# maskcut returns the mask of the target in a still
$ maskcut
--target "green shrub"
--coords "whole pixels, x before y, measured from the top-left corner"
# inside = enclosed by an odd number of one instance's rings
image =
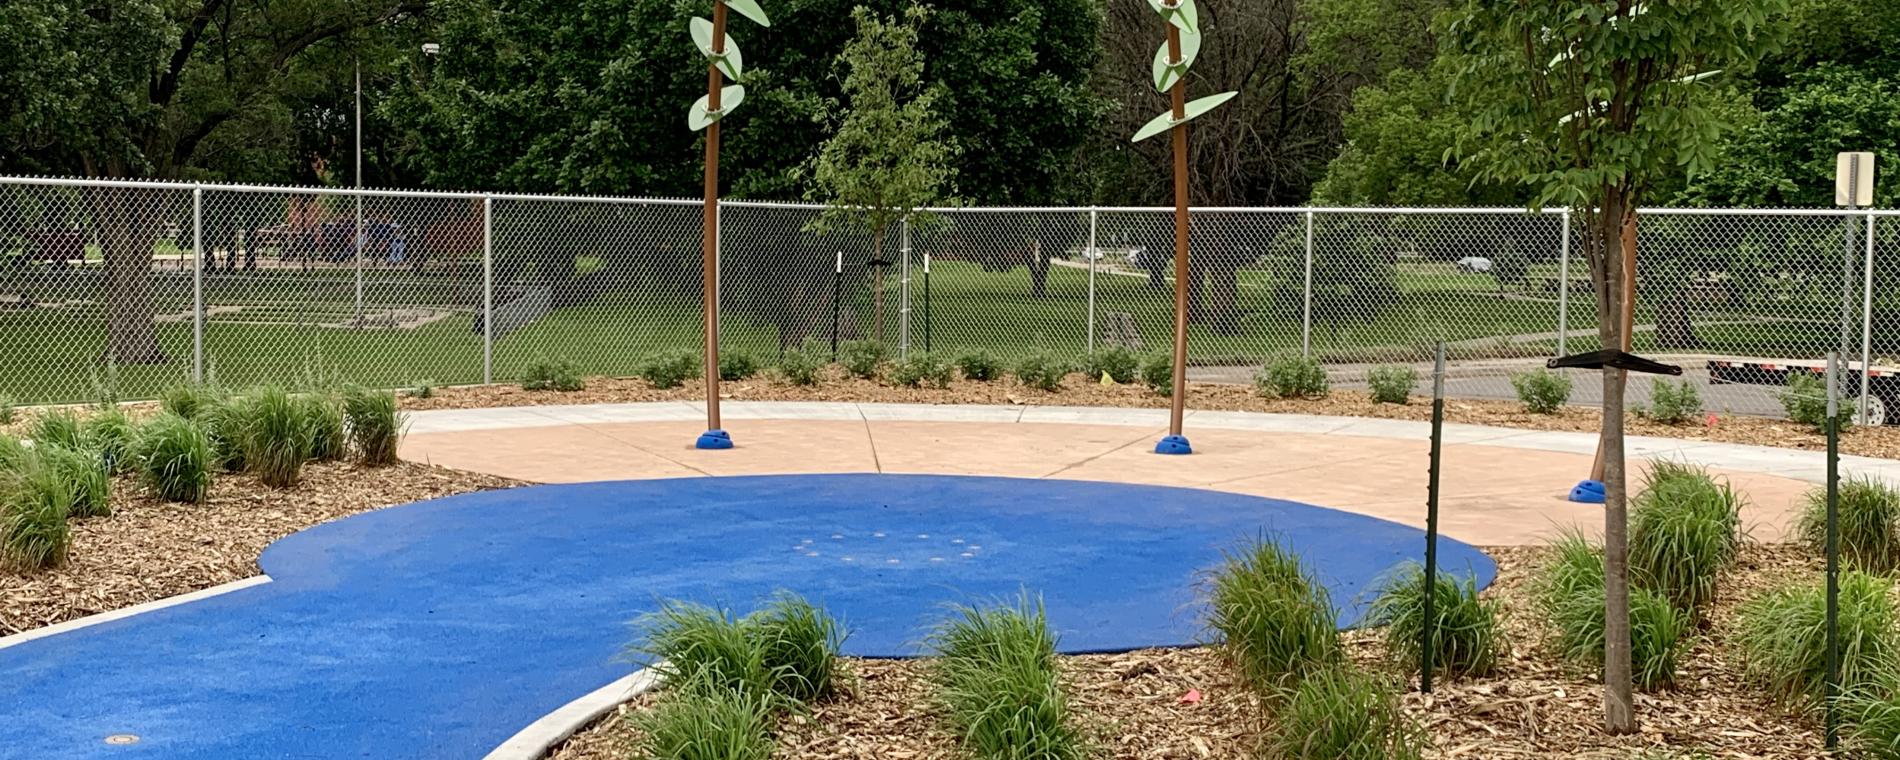
[[[214,464],[228,472],[236,472],[246,469],[245,452],[245,428],[249,414],[250,399],[243,397],[234,397],[220,400],[209,406],[201,408],[196,422],[201,425],[210,442]]]
[[[96,411],[82,423],[82,438],[86,448],[97,451],[103,456],[105,465],[110,472],[125,472],[136,468],[132,453],[135,445],[136,429],[128,416],[117,406]]]
[[[432,379],[423,379],[412,382],[408,388],[404,389],[404,394],[413,398],[426,399],[434,397],[436,386],[436,381]]]
[[[1546,565],[1534,583],[1534,597],[1538,608],[1557,632],[1556,648],[1566,661],[1594,668],[1602,663],[1605,638],[1605,588],[1602,552],[1575,532],[1562,537],[1555,547],[1556,557]],[[1672,684],[1679,660],[1690,650],[1694,619],[1661,595],[1632,584],[1629,593],[1633,680],[1640,689],[1660,688]]]
[[[1572,379],[1566,375],[1540,368],[1512,374],[1510,379],[1517,396],[1529,411],[1541,414],[1555,414],[1567,402],[1572,389]]]
[[[63,446],[69,448],[80,448],[84,446],[84,438],[79,419],[70,411],[62,409],[46,411],[36,419],[32,427],[30,437],[39,445]]]
[[[635,620],[636,638],[628,652],[637,664],[653,668],[667,681],[699,680],[712,687],[759,695],[769,695],[775,679],[766,662],[762,642],[748,632],[744,625],[727,611],[684,601],[667,601],[656,611]]]
[[[67,521],[75,494],[71,485],[60,473],[37,457],[28,457],[17,466],[0,473],[0,564],[27,571],[55,567],[65,561],[70,543],[70,530]]]
[[[1060,391],[1062,381],[1072,368],[1069,362],[1041,350],[1037,350],[1020,358],[1014,368],[1013,373],[1022,385],[1045,391]]]
[[[839,623],[827,613],[796,594],[781,592],[765,607],[742,621],[749,635],[755,639],[761,649],[764,663],[771,676],[773,693],[798,703],[807,703],[830,696],[835,690],[839,651],[847,633]]]
[[[749,379],[756,375],[760,371],[759,363],[751,354],[738,351],[721,351],[718,364],[719,376],[722,381],[734,382]]]
[[[1825,584],[1805,583],[1781,587],[1744,604],[1737,612],[1734,643],[1742,654],[1745,673],[1777,698],[1793,704],[1821,697],[1825,669]],[[1888,581],[1856,570],[1840,575],[1837,618],[1841,687],[1852,690],[1875,681],[1896,655],[1895,620]]]
[[[954,362],[965,380],[984,382],[995,380],[1000,374],[998,361],[985,350],[977,349],[960,355]]]
[[[1173,363],[1171,354],[1155,354],[1144,360],[1141,366],[1140,375],[1142,383],[1159,395],[1168,396],[1173,394]]]
[[[684,349],[658,352],[645,358],[636,369],[636,375],[656,389],[672,389],[680,386],[686,381],[699,375],[703,367],[703,358],[696,352]]]
[[[671,760],[769,760],[777,746],[771,732],[773,726],[772,707],[767,695],[736,689],[703,679],[688,677],[669,684],[669,692],[652,709],[631,712],[628,719],[638,735],[635,747],[638,757]]]
[[[853,376],[864,379],[875,379],[889,355],[887,347],[880,341],[872,339],[845,341],[839,348],[837,361]]]
[[[17,414],[17,402],[10,397],[4,396],[0,396],[0,425],[10,425],[15,421]]]
[[[1501,643],[1501,633],[1495,604],[1480,599],[1475,578],[1468,577],[1462,582],[1440,571],[1434,584],[1433,617],[1435,624],[1433,655],[1434,673],[1442,672],[1453,677],[1480,677],[1490,674],[1496,666]],[[1407,563],[1387,578],[1369,609],[1368,623],[1385,626],[1386,649],[1404,667],[1415,673],[1420,666],[1425,620],[1425,576],[1423,567],[1416,563]]]
[[[1877,479],[1866,477],[1844,479],[1840,485],[1837,512],[1838,548],[1840,556],[1847,567],[1883,574],[1900,569],[1900,491]],[[1798,524],[1799,535],[1817,552],[1824,552],[1826,533],[1826,489],[1816,489],[1808,493]]]
[[[1394,687],[1378,677],[1346,665],[1319,669],[1301,680],[1275,714],[1276,726],[1266,739],[1265,757],[1292,760],[1323,758],[1330,760],[1410,760],[1421,757],[1425,739],[1421,728],[1402,713]]]
[[[1647,407],[1637,410],[1645,416],[1662,424],[1676,425],[1698,418],[1703,410],[1703,403],[1695,384],[1687,380],[1675,382],[1662,378],[1658,378],[1652,381],[1650,388],[1650,402]]]
[[[202,501],[209,487],[216,458],[211,438],[202,427],[179,415],[165,412],[147,422],[139,433],[137,457],[146,482],[163,500],[198,503]]]
[[[74,517],[90,517],[110,515],[111,482],[104,455],[92,449],[71,449],[61,446],[38,446],[35,450],[44,465],[52,470],[64,481],[71,492],[68,514]]]
[[[1025,595],[1015,606],[956,607],[951,619],[937,628],[930,641],[940,656],[931,669],[949,726],[968,756],[985,760],[1080,760],[1091,755],[1087,732],[1072,714],[1069,696],[1056,668],[1054,642],[1041,602]]]
[[[524,371],[521,387],[526,391],[542,391],[551,390],[563,392],[573,392],[583,390],[585,385],[578,368],[567,359],[542,357],[530,362]]]
[[[1082,370],[1091,381],[1097,381],[1106,374],[1115,383],[1126,384],[1134,382],[1138,376],[1141,362],[1139,357],[1127,349],[1119,346],[1107,346],[1096,350],[1087,356],[1083,363]]]
[[[1412,367],[1404,365],[1390,365],[1372,368],[1368,374],[1368,385],[1371,398],[1376,403],[1406,404],[1416,385],[1417,373]]]
[[[1900,758],[1900,674],[1885,673],[1873,682],[1843,691],[1837,704],[1842,708],[1843,726],[1842,736],[1843,744],[1855,756],[1878,758]]]
[[[405,415],[399,411],[394,393],[354,387],[346,390],[342,401],[352,447],[359,461],[368,466],[384,466],[397,462],[399,445],[405,423]]]
[[[817,346],[808,343],[803,346],[784,351],[776,367],[779,378],[785,383],[796,386],[810,386],[819,383],[821,373],[828,362]]]
[[[1329,380],[1324,369],[1316,359],[1292,355],[1275,358],[1256,374],[1254,380],[1257,394],[1270,398],[1323,398],[1329,393]]]
[[[282,488],[294,486],[299,480],[303,464],[309,457],[312,434],[304,403],[281,388],[272,386],[259,389],[241,403],[241,445],[246,468],[255,473],[268,486]]]
[[[162,391],[159,399],[162,410],[189,419],[195,419],[201,411],[219,402],[222,397],[216,390],[206,385],[194,383],[186,383],[169,387]]]
[[[1338,663],[1342,655],[1336,628],[1337,615],[1324,588],[1312,583],[1296,556],[1273,541],[1260,540],[1237,552],[1228,553],[1221,568],[1215,572],[1209,585],[1209,627],[1219,635],[1225,656],[1237,667],[1245,682],[1267,695],[1284,693],[1308,673]]]
[[[1714,598],[1717,576],[1730,566],[1739,548],[1741,498],[1725,483],[1719,484],[1701,468],[1656,461],[1652,466],[1643,489],[1636,495],[1631,507],[1628,553],[1631,583],[1658,593],[1682,610],[1699,610]]]
[[[1789,371],[1785,389],[1777,394],[1786,414],[1791,421],[1812,426],[1818,430],[1823,430],[1827,420],[1827,391],[1824,376],[1800,371]],[[1851,426],[1855,407],[1851,400],[1843,396],[1839,401],[1836,418],[1839,424],[1839,429],[1844,431]]]
[[[27,463],[35,455],[32,445],[8,435],[0,434],[0,474],[16,469]]]
[[[294,396],[307,431],[309,443],[306,449],[306,457],[310,460],[327,462],[341,460],[347,453],[348,440],[344,408],[339,399],[332,395],[312,393]]]
[[[913,352],[908,356],[898,360],[891,366],[887,374],[889,383],[896,386],[907,387],[918,387],[926,382],[938,388],[946,388],[951,384],[953,368],[950,364],[927,352]]]

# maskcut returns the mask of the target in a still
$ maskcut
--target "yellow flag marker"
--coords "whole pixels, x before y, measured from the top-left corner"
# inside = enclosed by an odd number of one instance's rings
[[[1104,386],[1113,386],[1117,384],[1105,370],[1102,375],[1100,383]]]

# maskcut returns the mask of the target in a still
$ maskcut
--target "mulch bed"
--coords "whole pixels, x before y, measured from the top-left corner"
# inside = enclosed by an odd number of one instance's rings
[[[1076,373],[1066,378],[1062,390],[1051,392],[1025,387],[1010,379],[986,383],[959,380],[946,389],[890,387],[877,382],[846,377],[835,366],[822,384],[805,387],[785,385],[763,378],[721,383],[721,399],[754,401],[810,401],[951,404],[1044,405],[1167,408],[1169,399],[1139,385],[1104,385]],[[405,410],[704,400],[704,384],[696,380],[674,389],[656,390],[642,380],[629,378],[590,378],[585,389],[576,392],[526,391],[511,385],[470,386],[435,389],[432,398],[403,398]],[[1408,405],[1375,404],[1363,390],[1335,390],[1325,399],[1264,399],[1249,387],[1201,383],[1189,386],[1188,409],[1347,416],[1424,421],[1430,419],[1430,399],[1415,397]],[[1625,424],[1628,434],[1811,450],[1824,450],[1825,439],[1811,428],[1790,421],[1720,414],[1712,426],[1706,418],[1693,424],[1667,425],[1632,415]],[[1452,399],[1446,403],[1446,420],[1452,422],[1547,431],[1597,432],[1602,413],[1595,407],[1566,407],[1551,415],[1529,413],[1517,401]],[[1900,460],[1900,427],[1852,428],[1842,436],[1842,453]]]
[[[1405,711],[1429,730],[1435,758],[1500,758],[1527,757],[1628,758],[1645,749],[1668,749],[1685,758],[1698,751],[1715,758],[1820,758],[1820,730],[1812,716],[1792,713],[1767,700],[1742,680],[1736,655],[1724,643],[1737,604],[1774,585],[1819,578],[1819,562],[1798,546],[1748,546],[1722,586],[1700,640],[1682,664],[1676,688],[1637,696],[1638,734],[1612,737],[1600,731],[1602,693],[1592,672],[1560,663],[1547,646],[1549,633],[1530,607],[1528,584],[1547,549],[1519,547],[1486,549],[1500,561],[1500,577],[1485,595],[1502,603],[1509,650],[1497,674],[1483,679],[1439,683],[1430,697],[1410,690],[1402,699]],[[1079,715],[1096,730],[1103,757],[1127,759],[1252,757],[1259,737],[1272,729],[1259,700],[1236,680],[1215,649],[1204,647],[1063,658]],[[957,756],[953,738],[942,731],[927,679],[928,661],[849,660],[849,684],[839,697],[781,722],[778,757],[793,760],[947,759]],[[616,760],[629,757],[636,737],[625,716],[653,704],[648,694],[611,712],[550,754],[556,760]],[[1394,671],[1377,630],[1347,633],[1348,650],[1366,666]],[[1191,689],[1201,692],[1199,701],[1183,701]]]
[[[72,542],[68,563],[55,569],[25,574],[0,568],[0,636],[257,576],[259,553],[273,541],[303,529],[346,516],[393,505],[478,490],[511,487],[520,483],[509,479],[407,462],[383,468],[366,468],[344,463],[310,463],[297,487],[279,490],[264,486],[249,474],[218,475],[204,504],[167,503],[154,498],[131,476],[115,481],[111,516],[72,519]]]

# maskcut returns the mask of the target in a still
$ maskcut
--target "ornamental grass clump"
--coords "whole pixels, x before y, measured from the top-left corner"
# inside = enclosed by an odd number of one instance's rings
[[[71,539],[68,519],[74,500],[74,491],[69,480],[37,456],[28,456],[0,473],[0,564],[22,571],[34,571],[58,566],[66,561]]]
[[[1556,648],[1564,660],[1578,666],[1595,667],[1602,663],[1605,644],[1605,584],[1602,551],[1577,533],[1567,533],[1553,546],[1554,556],[1533,583],[1533,598],[1538,610],[1556,631]],[[1632,674],[1635,685],[1647,690],[1665,687],[1674,682],[1678,662],[1691,649],[1694,618],[1657,593],[1633,584],[1629,590]]]
[[[345,411],[339,398],[326,393],[313,393],[294,396],[308,434],[308,444],[305,452],[307,460],[325,462],[341,460],[347,454],[348,438]]]
[[[838,652],[847,633],[833,617],[795,594],[780,592],[765,607],[741,619],[722,609],[681,601],[665,601],[660,609],[635,620],[636,639],[627,652],[636,663],[655,668],[667,683],[698,682],[714,687],[759,695],[778,706],[798,705],[829,696],[835,688]]]
[[[241,447],[246,468],[257,475],[265,485],[276,488],[289,488],[299,481],[304,462],[309,458],[312,434],[305,404],[279,387],[265,387],[248,396],[241,405]]]
[[[737,688],[701,674],[690,674],[669,682],[667,692],[653,708],[630,713],[628,719],[637,736],[634,747],[639,757],[673,760],[769,760],[777,745],[772,735],[774,707],[766,695]]]
[[[1719,483],[1699,467],[1667,462],[1654,462],[1631,506],[1628,558],[1632,583],[1663,596],[1681,610],[1698,611],[1714,599],[1717,577],[1732,564],[1741,544],[1740,515],[1743,500],[1727,483]]]
[[[1017,603],[954,607],[950,618],[935,629],[929,643],[938,656],[930,672],[950,730],[969,756],[986,760],[1081,760],[1092,755],[1087,731],[1073,713],[1071,698],[1057,668],[1054,635],[1048,630],[1043,603],[1025,594]]]
[[[34,422],[31,428],[29,437],[38,445],[59,446],[76,449],[84,446],[84,438],[80,421],[71,411],[61,409],[42,413]]]
[[[1209,628],[1218,635],[1223,654],[1237,669],[1245,682],[1267,696],[1282,696],[1309,673],[1341,661],[1342,653],[1336,627],[1337,614],[1325,589],[1313,583],[1295,554],[1273,541],[1259,540],[1237,551],[1228,553],[1222,566],[1213,573],[1207,585]]]
[[[133,455],[137,429],[129,417],[117,406],[98,410],[83,421],[81,427],[81,436],[86,448],[99,452],[108,470],[114,473],[132,471],[136,466]]]
[[[1900,758],[1900,665],[1890,665],[1889,669],[1867,683],[1844,691],[1839,700],[1844,724],[1842,734],[1843,745],[1857,756],[1877,758]]]
[[[203,427],[184,417],[170,413],[163,413],[146,422],[139,432],[136,456],[145,482],[161,499],[168,501],[198,503],[203,501],[211,482],[216,459],[212,440]]]
[[[771,679],[771,692],[796,703],[808,703],[830,697],[836,689],[839,652],[847,633],[842,625],[825,611],[796,594],[781,591],[764,607],[741,621],[747,632],[756,642]]]
[[[1330,760],[1416,760],[1427,742],[1421,727],[1402,712],[1394,685],[1375,675],[1344,663],[1316,670],[1301,680],[1274,713],[1275,726],[1265,740],[1264,755],[1269,758],[1292,760],[1323,758]]]
[[[194,421],[204,430],[210,443],[214,465],[228,472],[237,472],[246,469],[245,446],[245,430],[250,413],[251,398],[239,396],[221,399],[200,409]]]
[[[342,398],[351,447],[358,461],[369,466],[384,466],[398,462],[398,449],[405,424],[405,415],[399,411],[394,392],[376,391],[357,387],[347,389]]]
[[[214,388],[203,384],[193,383],[186,383],[171,386],[162,391],[159,399],[162,410],[189,419],[195,419],[200,412],[218,403],[222,397]]]
[[[1746,675],[1778,699],[1791,704],[1806,704],[1821,698],[1826,665],[1825,584],[1814,582],[1783,586],[1744,604],[1738,612],[1732,640],[1741,653]],[[1839,578],[1837,622],[1841,687],[1852,689],[1877,682],[1900,654],[1900,641],[1896,641],[1895,619],[1888,580],[1857,571],[1847,571]]]
[[[1900,569],[1900,490],[1872,477],[1857,476],[1841,481],[1837,506],[1838,552],[1845,566],[1879,574],[1890,574]],[[1807,494],[1798,525],[1799,536],[1818,553],[1824,551],[1826,538],[1826,489],[1815,489]]]
[[[1480,599],[1475,578],[1468,576],[1461,581],[1440,571],[1434,585],[1432,618],[1435,622],[1432,653],[1433,671],[1457,678],[1487,676],[1495,669],[1502,643],[1496,603]],[[1386,651],[1412,673],[1422,667],[1421,655],[1424,642],[1426,585],[1423,566],[1410,561],[1388,576],[1368,611],[1368,623],[1385,626]]]
[[[104,455],[93,449],[70,449],[63,446],[41,445],[34,449],[42,465],[52,470],[66,485],[71,494],[68,514],[73,517],[90,517],[105,516],[111,513],[110,502],[111,482]]]

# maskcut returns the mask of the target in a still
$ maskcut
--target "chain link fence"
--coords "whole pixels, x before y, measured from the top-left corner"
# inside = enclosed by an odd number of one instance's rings
[[[701,345],[701,204],[684,200],[379,191],[0,178],[0,395],[25,403],[152,397],[169,385],[195,380],[231,385],[354,382],[383,387],[512,381],[537,360],[566,359],[590,374],[628,375],[653,352]],[[1189,338],[1195,377],[1242,382],[1271,357],[1298,354],[1319,358],[1339,386],[1352,387],[1379,364],[1428,365],[1434,343],[1448,342],[1455,395],[1510,397],[1509,376],[1558,355],[1596,349],[1597,308],[1570,214],[1502,209],[1311,209],[1196,209]],[[1171,211],[1139,208],[941,209],[877,230],[827,223],[817,206],[735,201],[721,205],[721,347],[770,361],[786,349],[877,337],[899,352],[985,350],[1005,360],[1036,351],[1077,356],[1113,345],[1144,354],[1171,351],[1174,294]],[[1878,368],[1900,345],[1900,214],[1868,211],[1654,210],[1642,213],[1635,351],[1684,365],[1716,411],[1776,414],[1774,390],[1729,367],[1788,367],[1839,350],[1857,360],[1849,391],[1878,400],[1889,392]],[[1579,383],[1575,402],[1593,402],[1594,384]]]

